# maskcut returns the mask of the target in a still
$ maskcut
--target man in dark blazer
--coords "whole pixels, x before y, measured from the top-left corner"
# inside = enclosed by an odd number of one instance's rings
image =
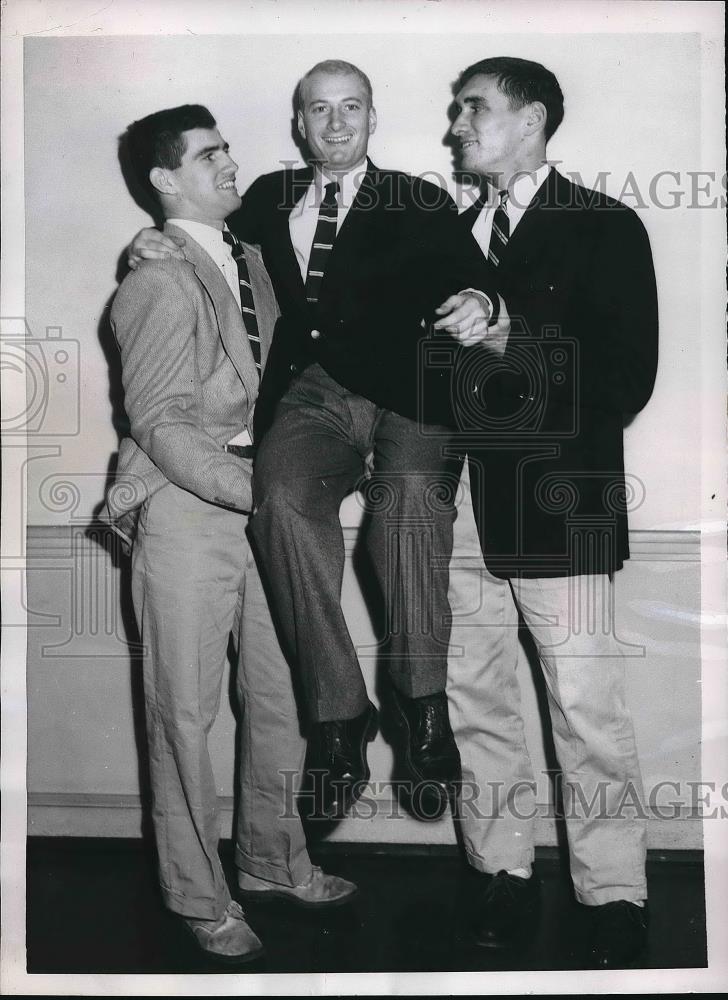
[[[246,194],[239,215],[240,232],[260,245],[282,310],[258,410],[258,425],[270,421],[257,453],[254,482],[255,513],[250,526],[275,611],[300,669],[309,716],[314,723],[310,765],[323,772],[322,809],[332,816],[344,811],[368,778],[365,747],[377,724],[340,604],[345,545],[338,517],[341,500],[363,481],[366,456],[373,452],[373,473],[364,490],[369,502],[368,549],[387,605],[388,623],[387,659],[406,740],[405,761],[413,786],[412,808],[424,818],[441,814],[460,770],[449,724],[445,691],[448,634],[447,575],[459,464],[451,445],[450,372],[423,364],[426,326],[434,319],[434,334],[450,351],[454,336],[466,338],[486,329],[497,299],[490,271],[472,238],[460,230],[453,201],[442,189],[399,172],[379,170],[367,157],[368,140],[377,125],[369,80],[355,65],[329,60],[312,68],[298,84],[297,126],[310,158],[310,167],[261,177]]]
[[[237,690],[244,718],[240,731],[240,807],[235,849],[239,886],[246,898],[279,897],[311,906],[340,902],[353,895],[356,887],[311,865],[300,820],[284,799],[281,773],[302,768],[304,751],[288,664],[280,648],[246,533],[252,503],[250,438],[262,364],[266,361],[278,309],[258,248],[235,244],[236,262],[227,246],[224,219],[241,203],[235,185],[236,166],[209,110],[190,104],[152,114],[129,127],[124,141],[140,184],[156,197],[166,219],[165,233],[185,241],[182,259],[147,260],[125,278],[114,300],[110,319],[119,345],[130,436],[121,442],[117,474],[103,516],[132,547],[132,597],[145,653],[144,685],[154,826],[162,892],[168,908],[182,916],[201,948],[215,957],[247,962],[263,950],[229,891],[218,854],[219,812],[207,738],[218,711],[226,652],[232,632],[239,648]]]
[[[376,733],[376,711],[370,702],[341,607],[344,543],[338,516],[341,500],[364,481],[366,457],[373,455],[373,474],[366,485],[370,515],[368,543],[388,611],[387,655],[406,744],[404,766],[412,785],[412,809],[424,819],[442,813],[459,775],[459,761],[448,718],[445,688],[449,629],[447,574],[459,463],[452,447],[451,366],[430,366],[423,350],[431,322],[430,348],[442,344],[449,353],[485,331],[498,303],[490,271],[472,238],[459,227],[455,204],[443,189],[398,172],[378,170],[367,158],[368,141],[377,124],[369,79],[356,66],[331,59],[312,68],[298,84],[297,126],[311,163],[305,170],[275,172],[256,180],[228,224],[246,240],[260,244],[282,311],[256,411],[255,515],[250,528],[281,631],[298,664],[310,719],[314,722],[309,764],[323,775],[319,807],[326,815],[340,815],[361,792],[368,775],[365,743]],[[141,233],[132,246],[141,255],[174,249],[169,241]]]
[[[506,57],[483,60],[463,72],[458,82],[452,130],[462,169],[481,180],[483,198],[460,217],[495,268],[510,327],[507,335],[487,335],[460,358],[454,389],[462,442],[468,452],[473,508],[487,571],[478,592],[490,614],[480,669],[467,671],[456,657],[451,658],[448,685],[452,723],[462,757],[463,780],[475,789],[474,805],[460,816],[468,861],[486,876],[476,929],[478,943],[494,948],[507,946],[535,901],[534,852],[535,786],[524,738],[515,673],[519,614],[534,638],[546,679],[555,749],[562,770],[572,878],[576,896],[594,918],[593,962],[599,966],[619,966],[637,956],[646,934],[645,823],[641,809],[641,781],[631,720],[625,703],[624,664],[614,630],[611,578],[628,557],[627,511],[633,486],[624,483],[623,422],[647,403],[652,391],[657,363],[657,300],[649,240],[637,215],[619,202],[570,182],[546,162],[546,143],[563,118],[563,97],[555,76],[537,63]]]

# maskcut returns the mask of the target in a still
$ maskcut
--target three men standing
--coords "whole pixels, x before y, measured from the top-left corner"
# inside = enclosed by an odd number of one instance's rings
[[[233,226],[250,242],[260,243],[282,312],[257,409],[255,505],[252,534],[284,636],[302,667],[307,706],[315,723],[315,763],[330,774],[324,807],[333,816],[348,806],[367,777],[366,744],[376,724],[340,607],[343,548],[337,515],[341,500],[360,480],[367,454],[374,451],[374,473],[368,488],[387,495],[391,519],[374,510],[368,539],[390,614],[390,649],[398,706],[407,731],[411,775],[434,781],[442,807],[459,767],[444,700],[446,628],[439,628],[436,609],[446,609],[447,574],[431,570],[450,553],[453,506],[432,498],[459,469],[457,453],[467,449],[476,523],[487,570],[480,584],[490,626],[474,639],[484,651],[478,670],[465,670],[460,659],[449,660],[447,693],[465,781],[476,789],[478,809],[462,810],[459,819],[468,860],[485,878],[475,935],[483,947],[507,947],[537,898],[533,862],[535,786],[524,738],[515,673],[519,613],[535,639],[546,680],[556,750],[569,800],[567,827],[574,892],[595,916],[593,962],[604,967],[626,964],[640,951],[646,935],[645,824],[621,807],[627,794],[642,794],[633,730],[625,702],[623,659],[613,628],[612,576],[628,557],[626,495],[622,448],[623,418],[642,409],[652,392],[657,358],[656,292],[649,243],[637,215],[619,203],[573,184],[547,165],[545,145],[563,118],[563,96],[553,73],[526,59],[498,58],[478,62],[459,77],[453,130],[463,170],[480,178],[492,194],[458,219],[448,195],[418,180],[376,168],[365,156],[376,122],[369,80],[349,63],[319,63],[299,86],[298,129],[315,161],[308,170],[272,174],[254,183]],[[451,364],[422,365],[422,321],[437,312]],[[425,547],[408,558],[406,523],[427,524]],[[421,628],[396,630],[392,609]],[[503,789],[495,810],[483,797],[494,787]]]

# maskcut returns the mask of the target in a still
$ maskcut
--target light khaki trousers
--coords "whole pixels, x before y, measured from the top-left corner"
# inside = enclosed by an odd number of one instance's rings
[[[612,585],[606,575],[549,579],[499,580],[488,573],[482,559],[465,475],[463,503],[458,507],[449,595],[453,618],[447,689],[452,727],[462,757],[463,791],[458,819],[469,863],[482,872],[495,873],[502,869],[531,868],[537,811],[534,775],[525,740],[516,667],[518,658],[518,611],[534,638],[545,680],[555,751],[561,769],[571,873],[577,900],[592,906],[620,899],[645,900],[646,827],[641,779],[631,718],[626,704],[624,660],[613,632]]]
[[[237,648],[236,690],[241,716],[239,723],[239,803],[235,858],[237,866],[250,873],[288,886],[303,882],[312,871],[303,830],[292,798],[303,765],[305,743],[300,731],[289,667],[280,649],[246,533],[247,517],[207,503],[170,483],[143,506],[132,562],[132,596],[145,653],[143,671],[154,827],[163,897],[170,910],[186,916],[208,919],[220,917],[231,897],[218,855],[219,825],[218,790],[208,750],[208,736],[218,712],[227,650],[231,635]]]

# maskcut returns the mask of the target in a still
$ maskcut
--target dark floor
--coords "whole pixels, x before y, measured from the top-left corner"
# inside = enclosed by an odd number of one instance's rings
[[[157,892],[152,851],[139,840],[31,838],[28,845],[27,914],[28,973],[138,973],[265,972],[269,973],[542,970],[584,969],[588,923],[583,910],[573,900],[564,864],[555,851],[545,849],[537,852],[536,872],[542,883],[540,919],[530,935],[506,955],[494,955],[468,943],[467,914],[478,889],[478,880],[451,848],[409,850],[331,845],[321,849],[316,858],[327,870],[358,882],[360,896],[349,905],[325,912],[297,909],[284,903],[247,904],[246,915],[266,947],[266,958],[244,967],[219,966],[198,951],[179,919],[166,911]],[[705,967],[706,961],[703,861],[697,852],[651,853],[648,863],[651,926],[649,948],[639,965],[645,968]],[[234,886],[230,844],[221,847],[225,867]]]

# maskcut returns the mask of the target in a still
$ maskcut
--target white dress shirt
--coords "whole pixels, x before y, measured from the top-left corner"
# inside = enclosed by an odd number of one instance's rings
[[[289,217],[289,229],[291,240],[304,284],[307,277],[310,255],[318,219],[321,202],[324,196],[324,189],[329,180],[320,170],[314,169],[314,178],[302,197],[293,208]],[[337,225],[337,236],[356,197],[367,170],[367,164],[364,162],[347,173],[336,178],[339,183]],[[493,308],[490,299],[485,293],[476,289],[469,288],[462,291],[472,292],[483,299],[492,314]]]
[[[318,220],[320,206],[324,196],[324,189],[330,179],[319,170],[315,168],[313,180],[302,197],[293,208],[289,217],[289,232],[304,284],[306,280],[311,249]],[[364,162],[347,173],[332,179],[339,182],[337,225],[337,236],[356,196],[367,170],[367,164]]]
[[[509,197],[504,206],[509,222],[510,236],[512,236],[518,224],[551,170],[550,165],[546,162],[535,173],[522,175],[515,181],[509,190]],[[494,188],[489,189],[489,200],[477,217],[472,229],[473,234],[483,253],[487,258],[492,228],[493,217],[499,202],[498,191]]]

